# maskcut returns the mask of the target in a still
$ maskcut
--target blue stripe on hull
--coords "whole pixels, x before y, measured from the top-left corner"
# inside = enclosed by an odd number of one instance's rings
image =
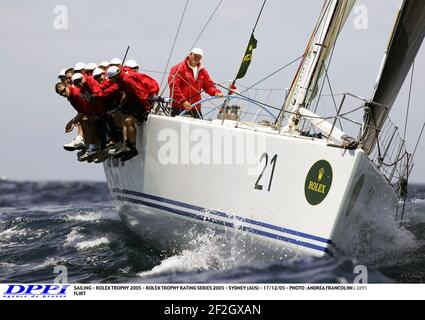
[[[194,219],[208,222],[248,232],[273,239],[282,241],[305,247],[325,253],[331,256],[333,256],[332,252],[328,248],[302,241],[285,237],[250,227],[244,226],[236,226],[233,223],[220,220],[189,212],[179,209],[171,208],[166,206],[145,201],[117,195],[114,197],[118,200],[143,205]],[[211,214],[221,217],[236,219],[240,221],[282,232],[323,242],[331,245],[333,241],[307,234],[253,220],[235,216],[232,216],[222,212],[212,211],[207,210],[207,209],[168,199],[129,190],[113,189],[112,192],[127,194],[144,198],[155,200],[159,202],[170,204],[186,208],[204,212],[206,211]]]
[[[174,205],[202,212],[206,212],[210,214],[227,218],[239,220],[239,221],[267,228],[285,233],[291,234],[296,236],[305,238],[332,245],[334,244],[331,240],[301,232],[277,226],[254,220],[237,216],[231,215],[226,213],[197,206],[161,197],[138,192],[130,190],[121,189],[115,188],[112,192],[125,194],[132,195]]]

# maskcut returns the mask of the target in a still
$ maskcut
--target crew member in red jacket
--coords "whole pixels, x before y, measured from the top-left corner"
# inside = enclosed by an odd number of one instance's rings
[[[172,116],[178,115],[185,110],[187,110],[187,114],[195,118],[202,118],[201,108],[201,104],[197,104],[193,108],[192,105],[201,100],[201,91],[204,91],[211,96],[215,96],[222,97],[224,94],[218,89],[216,87],[205,67],[200,63],[203,56],[203,50],[194,47],[184,61],[172,67],[168,78],[168,82],[170,90],[170,94],[173,100]]]
[[[147,75],[133,71],[131,68],[125,67],[120,68],[116,66],[113,66],[107,69],[107,76],[110,81],[119,85],[119,88],[124,92],[125,96],[121,103],[120,110],[124,115],[123,124],[123,134],[124,142],[121,148],[120,148],[114,153],[114,157],[119,157],[124,161],[128,160],[138,154],[138,152],[135,146],[137,130],[136,127],[136,122],[142,122],[152,107],[150,100],[158,94],[159,90],[159,85],[154,79]]]
[[[61,83],[57,83],[55,88],[57,93],[63,97],[66,97],[70,103],[77,112],[77,115],[68,122],[65,129],[66,132],[71,132],[74,126],[78,126],[82,128],[82,132],[84,135],[84,140],[76,148],[66,150],[72,151],[78,149],[83,148],[87,145],[93,144],[95,140],[95,133],[89,117],[88,115],[90,106],[88,102],[81,93],[81,91],[79,87],[73,83],[72,85],[68,86]],[[73,76],[73,81],[84,78],[79,72]]]

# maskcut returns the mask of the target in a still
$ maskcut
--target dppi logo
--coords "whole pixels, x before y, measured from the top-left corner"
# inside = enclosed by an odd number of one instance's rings
[[[41,297],[50,298],[54,297],[58,298],[62,298],[66,297],[66,291],[69,285],[46,284],[47,285],[9,285],[7,291],[3,295],[4,298],[12,298],[35,297]]]

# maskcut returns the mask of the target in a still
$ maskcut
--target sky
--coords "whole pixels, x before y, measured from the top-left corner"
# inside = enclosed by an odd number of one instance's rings
[[[0,5],[0,37],[2,41],[0,59],[0,136],[3,143],[0,153],[0,177],[16,180],[105,180],[102,166],[77,162],[75,154],[63,150],[63,144],[71,141],[74,135],[64,133],[64,125],[75,113],[67,101],[56,94],[54,88],[59,70],[73,65],[77,62],[96,62],[124,56],[125,50],[130,45],[129,58],[136,59],[145,70],[163,71],[166,64],[186,0],[160,0],[150,1],[138,0],[108,1],[90,0],[57,1],[1,0]],[[216,83],[234,79],[262,2],[258,0],[224,0],[196,44],[196,39],[219,2],[218,0],[193,0],[188,2],[187,11],[170,62],[171,66],[181,61],[192,46],[201,47],[205,53],[203,61]],[[370,99],[399,4],[399,0],[361,0],[350,16],[338,40],[329,73],[334,93],[349,92]],[[268,0],[255,33],[258,43],[248,74],[239,83],[250,86],[302,54],[319,14],[323,2],[319,0]],[[421,87],[425,74],[425,51],[422,47],[417,58],[407,134],[408,147],[412,152],[425,118],[424,100],[425,92]],[[262,88],[288,88],[292,81],[297,67],[295,63],[258,86]],[[391,114],[394,122],[403,129],[409,88],[404,86]],[[425,143],[421,142],[416,157],[411,182],[425,182]],[[161,83],[161,73],[147,72]],[[272,102],[280,107],[282,97],[272,97]]]

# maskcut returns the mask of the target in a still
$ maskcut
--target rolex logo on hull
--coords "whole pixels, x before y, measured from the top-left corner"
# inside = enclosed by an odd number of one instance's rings
[[[332,168],[329,162],[325,160],[320,160],[313,165],[310,169],[307,175],[305,182],[305,196],[308,203],[314,206],[320,204],[327,196],[332,184],[333,173]]]

